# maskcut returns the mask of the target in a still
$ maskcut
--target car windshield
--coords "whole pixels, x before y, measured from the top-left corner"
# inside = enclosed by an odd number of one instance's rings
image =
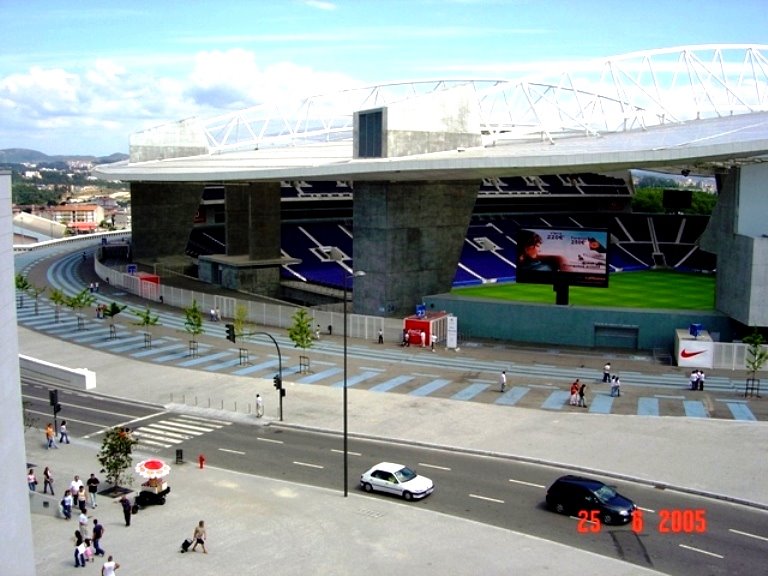
[[[397,480],[401,483],[407,482],[415,478],[417,475],[413,470],[407,467],[403,467],[403,468],[396,472],[395,473]]]
[[[596,496],[600,501],[607,502],[615,498],[617,494],[615,490],[608,486],[604,485],[594,492]]]

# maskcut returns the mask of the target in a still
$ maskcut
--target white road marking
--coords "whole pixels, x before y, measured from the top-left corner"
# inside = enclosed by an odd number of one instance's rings
[[[734,529],[729,529],[729,531],[735,534],[741,535],[761,540],[768,542],[768,537],[758,535],[738,530]]]
[[[653,509],[642,507],[638,506],[638,509],[649,513],[655,513],[657,512]]]
[[[278,444],[284,444],[284,442],[279,440],[270,439],[266,438],[258,437],[257,438],[258,441],[267,442]]]
[[[487,497],[469,493],[469,497],[486,501],[503,504],[506,502],[503,500]]]
[[[428,468],[446,471],[451,471],[451,468],[437,465],[434,465],[426,463],[418,463],[418,466]]]
[[[301,466],[319,469],[323,469],[325,467],[321,465],[320,465],[302,462],[296,461],[294,461],[293,464]]]
[[[363,455],[362,454],[358,452],[347,451],[348,455],[359,456]],[[342,453],[343,455],[343,450],[333,449],[331,449],[331,452],[338,453]]]
[[[683,544],[679,544],[679,547],[693,551],[698,552],[703,554],[721,559],[725,557],[724,556],[711,552],[701,549],[693,547]]]
[[[242,451],[233,450],[229,449],[222,448],[218,448],[218,450],[223,452],[235,454],[240,455],[245,455],[246,453]]]
[[[544,489],[547,486],[534,483],[523,481],[513,479],[509,479],[509,482],[521,485]]]

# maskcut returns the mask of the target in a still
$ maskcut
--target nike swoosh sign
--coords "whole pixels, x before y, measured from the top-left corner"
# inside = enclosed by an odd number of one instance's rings
[[[705,352],[705,350],[697,351],[687,351],[686,349],[682,349],[679,355],[683,358],[690,358],[696,356]]]

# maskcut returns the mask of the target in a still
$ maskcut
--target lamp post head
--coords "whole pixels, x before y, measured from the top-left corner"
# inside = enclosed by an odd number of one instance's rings
[[[358,271],[354,271],[351,276],[354,277],[361,277],[366,275],[366,272],[362,270],[356,270]]]

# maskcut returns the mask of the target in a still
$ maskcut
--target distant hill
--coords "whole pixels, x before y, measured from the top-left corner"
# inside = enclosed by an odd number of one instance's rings
[[[81,161],[92,162],[95,164],[101,164],[112,163],[128,159],[129,155],[122,153],[115,153],[108,156],[65,155],[49,155],[35,150],[16,148],[0,149],[0,164],[49,163],[75,161]]]

